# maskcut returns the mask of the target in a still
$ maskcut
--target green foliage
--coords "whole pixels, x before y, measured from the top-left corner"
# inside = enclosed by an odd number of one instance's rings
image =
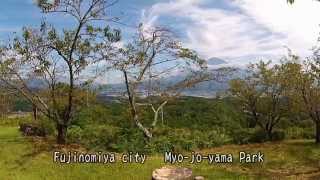
[[[285,131],[281,130],[276,130],[278,131],[274,131],[272,134],[272,141],[280,141],[284,140],[286,136]]]
[[[161,136],[154,138],[147,146],[150,151],[154,152],[158,152],[160,153],[165,152],[169,152],[174,150],[175,146],[172,142],[170,138],[165,136]]]
[[[80,144],[82,142],[83,138],[83,133],[84,133],[82,128],[78,126],[70,126],[67,132],[68,132],[67,137],[68,141],[72,143],[76,143]]]
[[[115,146],[115,149],[120,152],[130,152],[130,151],[134,152],[138,152],[149,153],[150,151],[150,149],[146,147],[146,139],[144,136],[144,134],[135,127],[122,127],[119,133],[118,141],[117,142]]]
[[[295,1],[296,0],[287,0],[288,3],[293,4]]]
[[[253,128],[238,128],[240,129],[236,129],[232,132],[233,142],[233,143],[238,144],[248,144],[250,141],[251,135],[253,134],[254,130]]]
[[[289,139],[313,139],[315,135],[314,136],[315,132],[314,128],[313,128],[309,126],[309,128],[306,128],[294,126],[292,127],[288,127],[285,131],[286,137]]]
[[[288,81],[286,75],[286,71],[283,65],[271,65],[271,62],[266,62],[260,61],[259,63],[251,65],[248,70],[250,75],[243,79],[238,79],[230,81],[230,91],[239,102],[240,106],[239,110],[246,114],[249,127],[253,127],[259,126],[260,130],[266,132],[257,132],[254,141],[261,142],[265,141],[264,136],[271,137],[266,139],[271,140],[272,134],[274,129],[279,127],[281,123],[290,112],[289,103],[289,98],[287,97]],[[277,138],[281,139],[282,135],[278,134]]]
[[[258,143],[262,143],[270,140],[270,139],[267,132],[260,129],[254,128],[241,128],[243,129],[238,129],[232,132],[232,135],[233,143],[240,144]],[[272,133],[272,141],[280,141],[285,139],[286,137],[286,132],[282,130],[277,130]]]
[[[229,143],[232,140],[230,136],[226,134],[225,130],[214,129],[210,131],[205,133],[201,131],[197,130],[191,130],[184,128],[175,129],[166,127],[162,128],[158,128],[154,133],[155,137],[149,142],[147,147],[149,148],[151,152],[157,152],[161,153],[165,151],[181,152],[197,150],[206,148],[210,148],[218,146]]]
[[[235,98],[213,99],[209,99],[185,97],[169,102],[164,109],[164,124],[160,119],[159,123],[153,131],[154,136],[151,141],[148,141],[129,119],[127,108],[126,104],[121,103],[95,104],[88,106],[83,106],[72,120],[71,126],[68,130],[68,142],[80,144],[90,149],[95,149],[119,152],[136,151],[149,153],[156,152],[173,151],[178,152],[199,150],[218,146],[231,143],[239,144],[258,143],[267,141],[268,137],[266,133],[258,128],[249,128],[245,116],[239,111],[237,111],[238,102]],[[289,139],[313,138],[314,129],[312,127],[312,121],[306,120],[302,121],[299,114],[295,114],[295,116],[289,116],[281,122],[272,135],[274,141]],[[153,113],[150,109],[146,108],[141,111],[142,122],[149,125],[153,118]],[[47,119],[41,118],[42,127],[46,127],[48,134],[55,134],[55,125]],[[30,120],[32,121],[31,115]]]
[[[77,143],[82,144],[86,146],[91,149],[104,150],[108,149],[109,150],[115,150],[114,145],[117,141],[119,129],[116,127],[105,125],[89,125],[82,129],[81,127],[77,126],[71,126],[68,130],[68,139],[70,143]]]
[[[164,125],[159,124],[153,131],[154,137],[151,141],[147,141],[144,136],[133,124],[128,121],[128,117],[126,113],[126,107],[121,104],[110,104],[106,105],[98,104],[83,108],[75,117],[72,122],[72,126],[68,131],[68,136],[69,142],[82,144],[91,149],[104,149],[118,152],[131,151],[147,152],[180,151],[188,151],[219,146],[225,144],[230,143],[232,139],[229,132],[234,127],[241,127],[239,121],[233,119],[239,119],[240,115],[235,112],[229,111],[231,108],[226,101],[218,101],[193,98],[186,98],[173,104],[169,104],[165,109],[165,120]],[[146,109],[143,113],[143,122],[147,123],[152,120],[152,113]],[[201,115],[196,109],[195,106],[203,110]],[[179,112],[182,116],[178,116]],[[224,126],[227,128],[222,128]]]
[[[27,135],[34,136],[41,136],[54,135],[55,133],[55,126],[54,122],[44,117],[40,117],[37,121],[35,121],[31,118],[27,119],[23,121],[20,120],[19,123],[20,131]],[[31,128],[31,131],[28,133],[25,132],[29,131],[25,129],[27,128]]]
[[[56,131],[55,122],[54,122],[51,120],[45,117],[40,117],[37,123],[38,123],[41,128],[45,131],[47,135],[52,135],[56,133]]]
[[[89,107],[85,107],[77,114],[72,122],[73,126],[69,129],[68,134],[69,142],[78,143],[82,144],[91,149],[105,149],[119,152],[128,151],[153,152],[176,151],[174,152],[189,151],[210,148],[230,143],[242,144],[264,142],[268,140],[268,136],[265,132],[255,128],[247,128],[248,124],[244,121],[246,117],[236,110],[237,102],[232,98],[226,98],[220,100],[185,97],[173,102],[168,103],[164,110],[164,124],[159,123],[153,131],[154,136],[151,141],[147,141],[142,133],[135,127],[133,123],[130,123],[126,108],[122,103],[100,104],[93,105]],[[147,124],[151,122],[153,116],[152,111],[146,108],[142,111],[141,115],[143,123]],[[286,131],[277,130],[272,135],[274,140],[282,140],[286,137],[291,138]],[[281,128],[285,129],[292,126],[309,127],[306,123],[289,122],[282,121]],[[116,129],[114,132],[110,129]],[[304,137],[299,135],[300,138]]]
[[[19,97],[20,98],[16,98],[14,101],[13,107],[13,111],[17,111],[30,112],[32,110],[32,106],[25,98]]]
[[[11,117],[1,117],[0,120],[0,124],[1,126],[5,126],[18,127],[19,125],[19,124],[23,123],[27,123],[32,122],[32,117],[29,115],[23,116],[25,117],[21,117],[14,115],[9,116]]]
[[[117,126],[119,127],[124,126],[128,124],[128,118],[126,112],[126,108],[127,107],[122,104],[118,104],[114,103],[114,104],[105,105],[101,104],[93,104],[88,107],[87,106],[83,106],[75,116],[70,124],[82,127],[86,126],[88,124],[103,124],[101,125],[107,124]]]
[[[253,132],[250,136],[249,141],[251,143],[262,143],[268,141],[269,139],[267,132],[260,129],[258,129],[254,131]]]

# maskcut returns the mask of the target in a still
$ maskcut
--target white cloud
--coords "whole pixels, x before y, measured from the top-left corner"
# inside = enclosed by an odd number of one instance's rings
[[[154,4],[147,12],[143,12],[142,21],[150,26],[154,26],[157,20],[162,16],[168,16],[182,20],[182,24],[186,29],[187,39],[183,42],[188,46],[196,50],[206,58],[215,57],[219,57],[237,61],[245,57],[277,57],[286,53],[284,46],[288,46],[301,55],[306,55],[308,51],[316,42],[318,33],[320,29],[318,25],[320,22],[320,3],[311,0],[297,1],[295,5],[291,6],[287,4],[285,0],[271,0],[265,1],[249,0],[227,1],[226,3],[238,9],[232,11],[220,8],[213,8],[205,7],[204,4],[210,2],[203,0],[176,0],[163,3]]]
[[[275,33],[281,33],[286,37],[282,39],[286,45],[294,50],[298,53],[303,54],[307,54],[309,50],[312,46],[316,45],[320,30],[320,18],[320,2],[312,0],[296,1],[294,5],[288,5],[286,1],[278,0],[258,1],[254,0],[242,0],[237,3],[241,9],[258,23],[269,29],[271,31]]]
[[[142,10],[141,15],[141,22],[143,22],[143,28],[146,29],[152,29],[155,25],[155,24],[158,19],[158,15],[152,13],[152,10],[151,13],[148,14],[146,11],[147,10]]]

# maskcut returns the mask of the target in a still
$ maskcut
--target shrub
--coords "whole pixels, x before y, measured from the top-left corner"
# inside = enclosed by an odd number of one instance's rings
[[[265,142],[269,140],[268,135],[266,132],[260,129],[257,129],[259,130],[255,130],[250,136],[249,141],[251,143],[260,143]]]
[[[40,126],[38,124],[32,123],[34,124],[30,123],[21,123],[19,129],[23,134],[23,135],[28,136],[38,136],[45,137],[46,135],[45,129],[44,129]]]
[[[272,141],[280,141],[285,139],[285,131],[281,130],[276,130],[278,131],[274,131],[272,134]]]
[[[154,138],[148,144],[148,148],[153,152],[159,152],[161,153],[165,151],[171,151],[175,152],[190,151],[198,149],[209,148],[214,147],[228,143],[231,141],[231,138],[227,135],[223,129],[222,130],[214,129],[207,132],[196,130],[191,130],[184,128],[176,129],[165,127],[167,128],[159,128],[155,130]]]
[[[225,130],[226,129],[220,128],[216,128],[218,129],[214,129],[208,132],[207,136],[209,141],[211,145],[210,147],[213,147],[223,145],[231,142],[232,140],[232,139]]]
[[[117,138],[119,130],[117,127],[105,125],[89,125],[84,128],[83,134],[82,138],[86,145],[93,149],[100,149],[104,150],[106,149],[110,150],[114,150],[114,143],[117,142]]]
[[[138,129],[134,127],[125,127],[120,129],[117,140],[114,147],[116,151],[121,152],[130,152],[128,151],[138,152],[149,153],[150,151],[146,146],[146,138],[145,138],[143,133]]]
[[[48,135],[54,135],[56,131],[56,127],[55,122],[49,119],[44,117],[40,117],[37,123],[38,123],[41,128],[44,129],[45,133]]]
[[[110,119],[109,120],[110,113],[108,109],[105,106],[101,105],[92,105],[94,106],[82,108],[77,114],[74,118],[72,122],[72,125],[76,125],[82,127],[82,128],[88,124],[94,124],[98,123],[103,124],[107,124]]]
[[[312,128],[305,128],[303,129],[302,138],[305,139],[314,139],[315,137],[315,130]]]
[[[233,143],[240,144],[248,144],[250,141],[250,139],[255,129],[249,128],[238,128],[240,129],[236,129],[232,132],[233,142]]]
[[[114,145],[117,141],[118,134],[119,132],[119,128],[113,126],[103,125],[89,125],[82,128],[79,126],[72,125],[74,126],[69,127],[67,136],[69,144],[70,143],[78,143],[83,145],[90,149],[107,150],[114,150]]]
[[[193,136],[194,136],[194,140],[198,149],[202,149],[212,147],[211,140],[210,140],[205,136],[203,132],[196,130],[198,131],[194,131]]]
[[[270,141],[269,137],[268,136],[267,132],[260,129],[256,129],[258,130],[254,130],[249,137],[248,142],[249,143],[260,143],[268,141]],[[271,141],[280,141],[285,139],[285,132],[282,130],[277,130],[272,133],[272,137]]]
[[[69,126],[67,136],[68,142],[75,143],[79,143],[79,144],[81,143],[83,139],[82,140],[83,136],[82,138],[83,134],[83,129],[81,127],[77,126],[74,126],[74,125],[70,127]]]
[[[286,129],[285,133],[287,138],[290,139],[313,139],[314,137],[314,129],[312,128],[293,127],[290,127]]]
[[[68,128],[68,143],[76,143],[81,144],[90,149],[99,150],[109,150],[117,152],[126,152],[130,151],[141,152],[149,152],[149,150],[145,148],[146,146],[145,139],[142,133],[136,128],[121,128],[109,125],[89,125],[82,127],[74,125]]]
[[[147,148],[148,148],[150,152],[159,152],[159,153],[163,152],[174,151],[174,146],[169,137],[164,136],[160,136],[160,137],[153,138],[151,142],[148,143]]]

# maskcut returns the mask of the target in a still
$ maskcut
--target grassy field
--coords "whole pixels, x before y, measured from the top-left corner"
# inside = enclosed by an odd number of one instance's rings
[[[148,156],[145,164],[124,164],[120,163],[110,164],[74,164],[64,165],[53,163],[52,148],[42,141],[23,138],[19,133],[17,127],[0,126],[0,179],[4,179],[8,180],[15,179],[28,179],[32,180],[43,179],[95,179],[126,180],[137,180],[150,179],[152,170],[164,166],[162,155]],[[275,143],[271,143],[247,145],[240,146],[236,145],[230,145],[203,151],[201,151],[202,154],[213,153],[231,153],[235,155],[240,151],[253,152],[262,151],[265,155],[265,162],[260,164],[241,164],[236,162],[232,164],[209,164],[205,162],[196,165],[192,165],[185,163],[180,165],[192,168],[195,174],[204,176],[207,179],[309,179],[320,179],[320,146],[316,146],[310,141],[298,140],[296,141],[290,141]]]

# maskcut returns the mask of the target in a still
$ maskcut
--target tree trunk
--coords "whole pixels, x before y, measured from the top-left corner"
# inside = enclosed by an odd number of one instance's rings
[[[152,109],[154,112],[154,118],[153,122],[151,126],[153,128],[155,127],[158,121],[158,119],[159,111],[162,110],[162,126],[163,124],[163,108],[167,103],[167,101],[163,102],[156,110],[152,105]]]
[[[152,137],[152,134],[147,128],[142,125],[138,118],[138,117],[137,113],[134,117],[134,120],[136,125],[139,129],[143,131],[144,135],[149,139],[153,138]]]
[[[57,137],[57,144],[66,144],[66,138],[67,130],[67,126],[60,124],[58,124],[57,127],[58,134]]]
[[[272,134],[273,136],[272,132],[272,128],[270,128],[267,132],[268,140],[271,141],[272,141]]]
[[[316,127],[316,134],[315,135],[316,139],[316,143],[319,144],[320,142],[320,122],[319,121],[315,121]]]
[[[273,126],[269,123],[267,123],[266,126],[265,130],[267,134],[267,139],[268,141],[272,141],[272,134]]]
[[[136,108],[134,92],[131,89],[129,85],[128,77],[126,71],[124,70],[123,72],[124,74],[126,86],[128,97],[129,102],[131,110],[131,114],[135,123],[136,126],[141,130],[142,130],[145,136],[150,139],[152,138],[152,133],[145,127],[142,124],[139,120],[138,114]]]
[[[33,115],[34,121],[37,121],[38,114],[38,110],[36,106],[34,104],[33,106]]]

